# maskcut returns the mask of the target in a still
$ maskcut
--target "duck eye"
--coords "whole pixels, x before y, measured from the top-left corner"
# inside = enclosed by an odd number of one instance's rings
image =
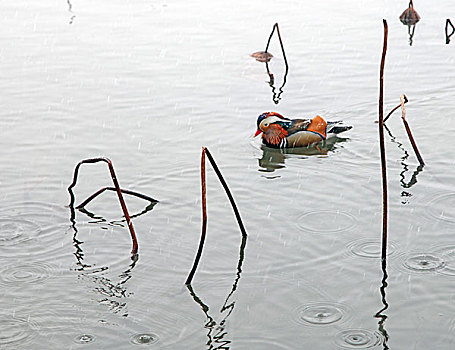
[[[264,125],[266,128],[269,124],[270,123],[265,123]]]

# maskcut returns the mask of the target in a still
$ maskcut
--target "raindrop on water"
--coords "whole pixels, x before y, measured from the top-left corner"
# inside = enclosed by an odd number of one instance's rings
[[[339,346],[344,348],[363,349],[372,348],[377,346],[383,342],[382,337],[377,333],[371,332],[367,330],[359,329],[352,329],[348,330],[345,330],[339,333],[335,337],[335,343]]]
[[[404,262],[404,266],[409,269],[416,271],[423,271],[421,272],[430,271],[434,271],[443,267],[444,267],[444,260],[439,257],[434,255],[428,254],[418,254],[416,255],[412,255],[407,258]]]
[[[152,333],[146,333],[142,334],[137,334],[132,337],[131,340],[132,343],[138,345],[147,345],[156,343],[158,340],[159,339],[158,336]]]
[[[75,337],[74,340],[77,343],[82,344],[94,342],[96,338],[95,337],[95,336],[87,334],[83,334]]]

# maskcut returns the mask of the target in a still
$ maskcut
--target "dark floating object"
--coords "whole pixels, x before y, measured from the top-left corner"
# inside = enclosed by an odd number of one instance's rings
[[[269,62],[273,56],[272,54],[264,51],[259,51],[249,55],[252,57],[256,59],[257,61],[265,63],[265,62]]]
[[[446,21],[445,30],[446,40],[446,44],[449,44],[451,36],[455,33],[455,28],[450,19],[447,19]],[[450,34],[448,34],[448,32],[449,24],[452,30]]]
[[[407,9],[403,12],[399,18],[400,18],[400,20],[403,24],[408,26],[409,44],[411,46],[412,46],[414,33],[415,33],[415,26],[418,21],[419,23],[420,17],[418,14],[414,9],[412,0],[410,0],[408,9]]]
[[[133,243],[133,247],[131,253],[133,257],[137,254],[138,248],[138,244],[133,225],[124,200],[122,193],[131,195],[148,200],[153,203],[159,202],[158,201],[148,196],[132,191],[126,190],[122,190],[119,185],[111,160],[108,158],[91,158],[89,159],[84,159],[77,164],[74,171],[73,181],[68,188],[68,191],[70,195],[70,200],[69,207],[71,211],[71,218],[75,218],[74,209],[75,196],[72,190],[76,183],[80,166],[85,163],[92,163],[103,162],[107,163],[111,176],[112,180],[114,184],[114,188],[110,187],[106,187],[101,189],[90,196],[75,208],[80,209],[106,190],[115,190],[117,194],[130,232]]]
[[[405,25],[415,25],[421,18],[418,13],[414,9],[412,0],[410,0],[409,5],[409,6],[399,17],[401,22]]]
[[[190,285],[195,273],[202,254],[203,246],[205,241],[206,235],[207,222],[206,201],[206,190],[205,157],[207,156],[219,179],[228,197],[232,207],[238,223],[243,239],[247,238],[247,234],[242,221],[238,210],[232,195],[214,159],[209,151],[206,147],[203,147],[201,157],[201,173],[202,213],[202,228],[200,241],[198,250],[195,259],[193,266],[189,274],[185,283],[186,285]]]

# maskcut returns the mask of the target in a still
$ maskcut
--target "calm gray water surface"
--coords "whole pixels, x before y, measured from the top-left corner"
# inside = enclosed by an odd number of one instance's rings
[[[0,284],[1,290],[0,349],[127,349],[147,340],[151,349],[331,349],[335,348],[448,349],[455,348],[455,180],[453,174],[455,154],[455,41],[445,44],[445,19],[455,15],[454,1],[415,1],[420,17],[410,46],[407,29],[398,19],[407,1],[239,1],[219,3],[204,1],[156,1],[18,0],[0,2],[0,89]],[[134,264],[129,255],[131,244],[115,194],[106,192],[70,221],[68,186],[78,160],[99,156],[112,158],[121,186],[152,196],[161,202],[133,220],[139,241],[139,260]],[[353,129],[321,152],[313,148],[294,152],[269,151],[252,138],[258,113],[271,110],[293,117],[310,117],[318,114],[353,125]],[[427,166],[420,168],[397,113],[387,124],[391,134],[386,134],[390,202],[389,247],[386,285],[378,256],[381,231],[381,186],[377,135],[379,62],[382,48],[382,18],[389,22],[389,44],[385,73],[385,110],[391,110],[404,92],[409,99],[406,115]],[[209,147],[233,192],[249,235],[245,250],[239,255],[240,233],[225,194],[208,166],[208,236],[203,256],[190,291],[183,285],[199,241],[201,223],[199,165],[201,146]],[[264,48],[274,22],[279,22],[289,64],[289,73],[278,105],[274,104],[264,64],[248,56]],[[77,202],[111,182],[105,164],[83,165],[75,191]],[[275,56],[269,64],[278,85],[283,81],[284,63],[276,37],[269,48]],[[149,203],[126,196],[131,214],[140,214]]]

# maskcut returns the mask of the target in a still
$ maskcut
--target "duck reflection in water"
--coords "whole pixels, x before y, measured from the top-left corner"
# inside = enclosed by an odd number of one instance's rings
[[[305,147],[301,147],[281,149],[271,148],[265,145],[261,145],[262,153],[262,157],[258,161],[261,172],[273,172],[278,169],[284,168],[286,159],[291,158],[307,158],[311,156],[327,156],[330,152],[334,152],[343,142],[349,141],[349,138],[343,138],[336,136],[322,142]]]

